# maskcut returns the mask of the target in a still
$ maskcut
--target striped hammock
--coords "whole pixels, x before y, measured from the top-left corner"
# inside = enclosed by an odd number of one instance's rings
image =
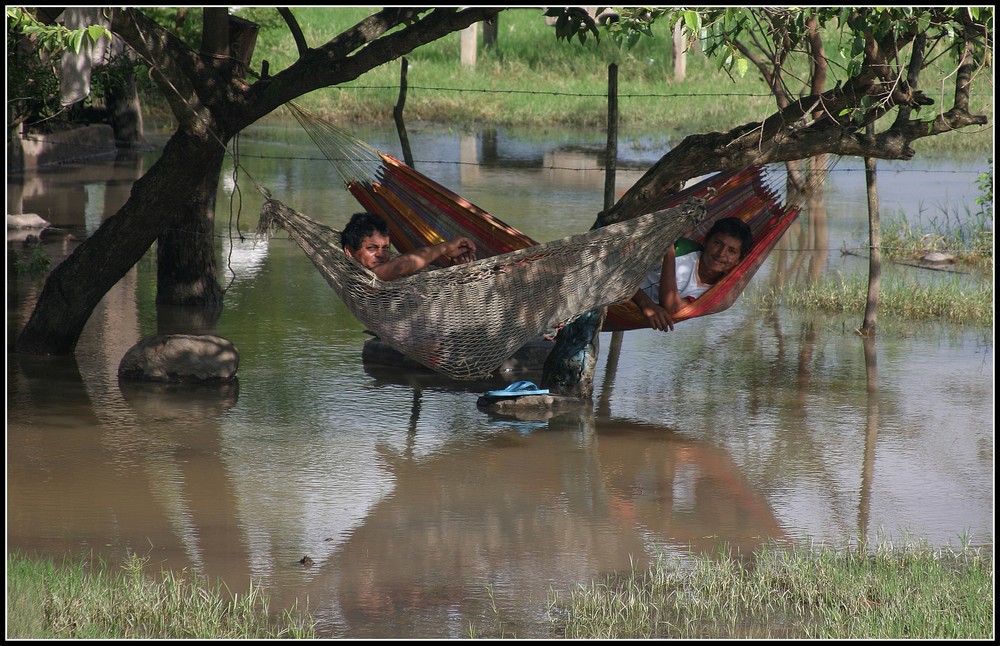
[[[389,225],[391,242],[401,253],[463,235],[475,241],[478,257],[505,253],[539,244],[531,238],[390,155],[380,152],[292,102],[288,106],[303,128],[334,166],[348,189],[364,209],[382,216]],[[694,301],[683,306],[673,317],[676,321],[722,312],[734,303],[782,236],[799,215],[798,207],[784,206],[774,190],[770,188],[763,168],[754,166],[739,171],[712,176],[684,190],[649,205],[649,211],[668,209],[693,198],[704,201],[708,216],[697,225],[682,232],[680,236],[701,244],[715,220],[726,217],[737,217],[746,222],[753,233],[753,245],[750,251],[730,273]],[[647,328],[650,323],[630,299],[609,307],[603,330],[608,331]]]

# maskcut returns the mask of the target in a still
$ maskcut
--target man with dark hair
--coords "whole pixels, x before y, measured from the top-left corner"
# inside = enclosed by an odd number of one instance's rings
[[[430,264],[440,260],[456,264],[475,260],[475,246],[472,240],[463,236],[444,242],[419,248],[390,259],[390,240],[388,226],[384,219],[377,215],[369,212],[355,213],[341,233],[341,241],[345,252],[361,264],[375,273],[380,279],[388,281],[420,271]]]
[[[747,224],[738,218],[729,217],[718,220],[709,231],[701,248],[677,255],[674,244],[670,246],[665,255],[661,266],[652,270],[641,285],[633,300],[647,318],[653,329],[664,331],[673,330],[674,324],[672,315],[686,303],[693,301],[730,272],[747,254],[752,243],[752,232]]]

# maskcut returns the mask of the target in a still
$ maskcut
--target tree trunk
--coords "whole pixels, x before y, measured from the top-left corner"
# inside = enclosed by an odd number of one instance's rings
[[[590,310],[559,331],[556,343],[546,359],[543,370],[542,384],[552,388],[561,395],[589,399],[593,397],[593,382],[599,350],[599,333],[605,319],[606,309]]]
[[[203,153],[206,172],[186,188],[186,200],[177,214],[174,226],[167,229],[157,238],[157,305],[206,306],[212,308],[222,308],[223,293],[216,277],[214,226],[216,198],[225,151],[216,143]]]
[[[122,87],[109,88],[105,96],[109,122],[113,130],[117,148],[131,148],[141,145],[143,138],[143,124],[141,108],[134,76],[127,78]]]
[[[87,321],[100,300],[145,254],[156,239],[169,229],[188,225],[197,201],[191,199],[191,187],[203,185],[206,176],[218,177],[220,169],[219,144],[214,140],[207,141],[178,131],[169,141],[160,158],[143,177],[135,182],[130,198],[116,214],[108,219],[65,260],[50,273],[35,308],[15,344],[15,352],[33,354],[72,354]],[[160,217],[165,213],[175,217]]]
[[[215,209],[219,178],[225,151],[219,142],[203,155],[209,170],[187,189],[188,197],[183,208],[176,215],[176,225],[165,230],[157,239],[157,305],[165,305],[207,307],[214,311],[221,311],[223,292],[216,277],[214,230]],[[233,49],[231,40],[234,36],[239,39],[246,37],[246,42],[240,41],[238,62],[252,54],[252,45],[256,38],[256,30],[244,27],[245,21],[234,21],[225,7],[204,9],[202,51],[213,56],[227,57]],[[242,75],[243,67],[235,66],[234,75]],[[230,29],[234,24],[237,28],[234,35]],[[212,132],[215,127],[208,127],[205,131]]]
[[[496,46],[498,35],[498,27],[499,15],[490,20],[485,21],[482,23],[483,35],[483,46],[486,51]]]
[[[880,281],[880,252],[881,240],[878,197],[876,179],[876,165],[874,159],[866,157],[864,161],[868,202],[870,239],[869,276],[868,288],[863,322],[859,332],[866,337],[874,337],[875,331]],[[874,130],[874,125],[869,127]]]

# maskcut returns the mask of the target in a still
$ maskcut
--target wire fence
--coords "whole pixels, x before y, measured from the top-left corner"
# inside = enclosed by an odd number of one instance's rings
[[[407,85],[408,92],[419,91],[471,94],[511,94],[557,96],[583,99],[606,98],[608,93],[561,92],[544,90],[504,88],[484,89],[480,88]],[[618,100],[640,99],[717,98],[759,99],[772,97],[770,93],[727,92],[699,93],[686,92],[630,93],[617,93]],[[108,155],[108,148],[76,143],[66,143],[55,141],[44,135],[21,134],[20,138],[25,141],[46,142],[49,147],[56,148],[63,146],[77,148],[81,154],[65,161],[76,161],[91,155]],[[266,155],[243,152],[240,157],[247,159],[303,161],[327,161],[323,155]],[[967,174],[968,170],[952,170],[936,168],[916,167],[909,165],[905,168],[880,168],[879,173],[904,173],[913,172],[943,174]],[[360,85],[346,84],[326,89],[341,91],[399,91],[399,85]],[[413,159],[423,165],[478,166],[477,163],[451,160]],[[574,172],[591,172],[577,168],[554,165],[542,165],[541,169]],[[836,173],[864,173],[864,168],[834,168],[829,171]],[[992,123],[984,128],[973,131],[967,129],[960,132],[974,133],[985,130],[993,131]],[[501,162],[492,165],[497,168],[505,167]],[[626,164],[621,170],[635,170]],[[983,174],[990,169],[983,168]],[[992,164],[992,154],[988,160]]]

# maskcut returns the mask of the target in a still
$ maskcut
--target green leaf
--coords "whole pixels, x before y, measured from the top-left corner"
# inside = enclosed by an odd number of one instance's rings
[[[95,43],[99,41],[101,37],[105,37],[110,40],[112,36],[109,30],[100,25],[92,25],[87,28],[87,33],[91,40],[91,41]]]
[[[75,54],[79,54],[81,50],[86,31],[81,29],[71,32],[70,37],[70,45]]]
[[[739,57],[736,62],[737,64],[737,72],[740,77],[745,77],[749,67],[749,63],[745,57]]]
[[[685,11],[683,14],[683,19],[688,30],[693,33],[698,33],[701,26],[700,15],[694,11]]]

